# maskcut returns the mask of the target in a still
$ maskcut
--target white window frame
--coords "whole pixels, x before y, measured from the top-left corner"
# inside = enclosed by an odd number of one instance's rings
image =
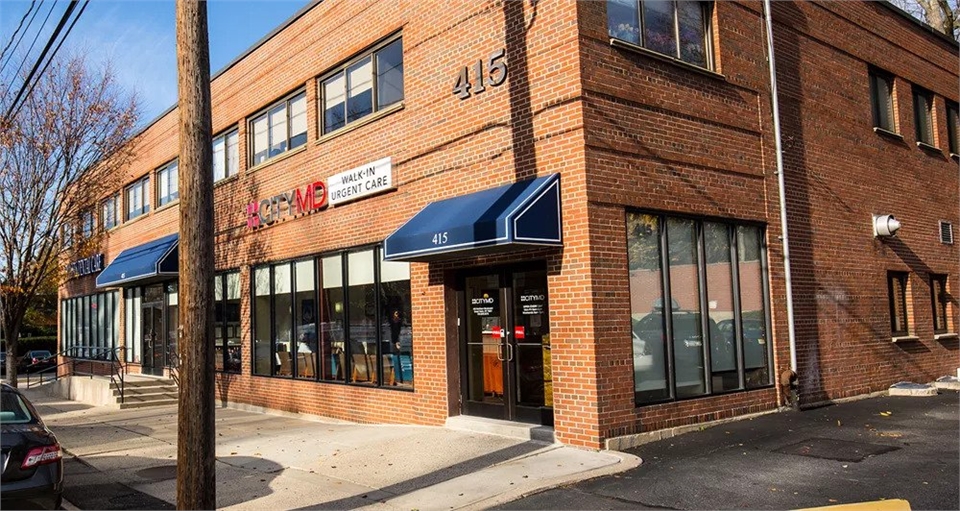
[[[150,207],[150,203],[149,184],[150,176],[146,175],[124,188],[124,220],[129,221],[149,213]],[[140,208],[135,207],[137,203],[136,199],[139,194]]]
[[[264,163],[291,150],[305,145],[307,132],[306,113],[306,92],[304,88],[299,90],[272,104],[251,117],[248,123],[249,166],[254,167]],[[266,148],[258,147],[256,125],[261,122],[265,122]],[[303,107],[302,113],[293,115],[292,111],[298,101],[302,101]],[[301,135],[305,136],[303,142],[292,147],[293,139]],[[302,132],[292,133],[292,127],[295,123],[304,127]],[[258,149],[263,149],[267,152],[264,157],[258,160]],[[274,140],[275,135],[285,137],[281,140]],[[283,133],[278,133],[280,126],[283,126]],[[274,147],[283,147],[274,153]],[[301,114],[304,118],[302,122],[298,121]]]
[[[168,204],[175,202],[179,199],[179,169],[178,160],[175,160],[163,166],[156,171],[156,191],[158,207],[162,207]]]

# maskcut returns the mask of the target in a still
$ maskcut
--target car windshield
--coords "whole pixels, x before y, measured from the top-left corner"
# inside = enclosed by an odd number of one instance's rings
[[[34,358],[49,358],[52,354],[48,351],[35,351],[30,355]]]
[[[4,425],[11,424],[24,424],[34,422],[32,414],[20,395],[15,392],[9,391],[2,391],[2,400],[0,400],[0,424]]]

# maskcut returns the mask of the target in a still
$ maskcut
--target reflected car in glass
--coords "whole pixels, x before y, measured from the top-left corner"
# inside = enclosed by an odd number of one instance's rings
[[[62,502],[63,478],[63,465],[61,448],[55,435],[47,428],[31,403],[16,389],[4,383],[0,394],[0,464],[2,470],[0,477],[0,509],[59,509]]]
[[[30,350],[23,355],[19,360],[18,365],[18,373],[29,373],[36,372],[56,366],[56,359],[49,350]]]

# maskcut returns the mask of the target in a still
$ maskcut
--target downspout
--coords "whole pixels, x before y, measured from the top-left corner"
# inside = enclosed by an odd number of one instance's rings
[[[792,285],[788,237],[788,227],[783,160],[782,139],[779,114],[779,102],[775,64],[774,41],[772,31],[772,14],[770,0],[764,0],[763,7],[766,30],[772,110],[776,152],[776,171],[778,179],[780,211],[781,233],[785,279],[785,285],[790,358],[790,367],[791,375],[786,375],[787,381],[781,376],[781,385],[789,384],[792,388],[795,383],[797,368],[797,357]]]

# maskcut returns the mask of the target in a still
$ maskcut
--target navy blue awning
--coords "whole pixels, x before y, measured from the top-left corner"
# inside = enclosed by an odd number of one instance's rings
[[[560,174],[546,176],[482,191],[429,204],[384,241],[384,259],[394,261],[430,261],[477,254],[508,251],[531,246],[562,246],[560,207]]]
[[[97,288],[122,286],[128,284],[149,282],[178,276],[178,234],[173,234],[123,251],[97,276],[96,282]]]

